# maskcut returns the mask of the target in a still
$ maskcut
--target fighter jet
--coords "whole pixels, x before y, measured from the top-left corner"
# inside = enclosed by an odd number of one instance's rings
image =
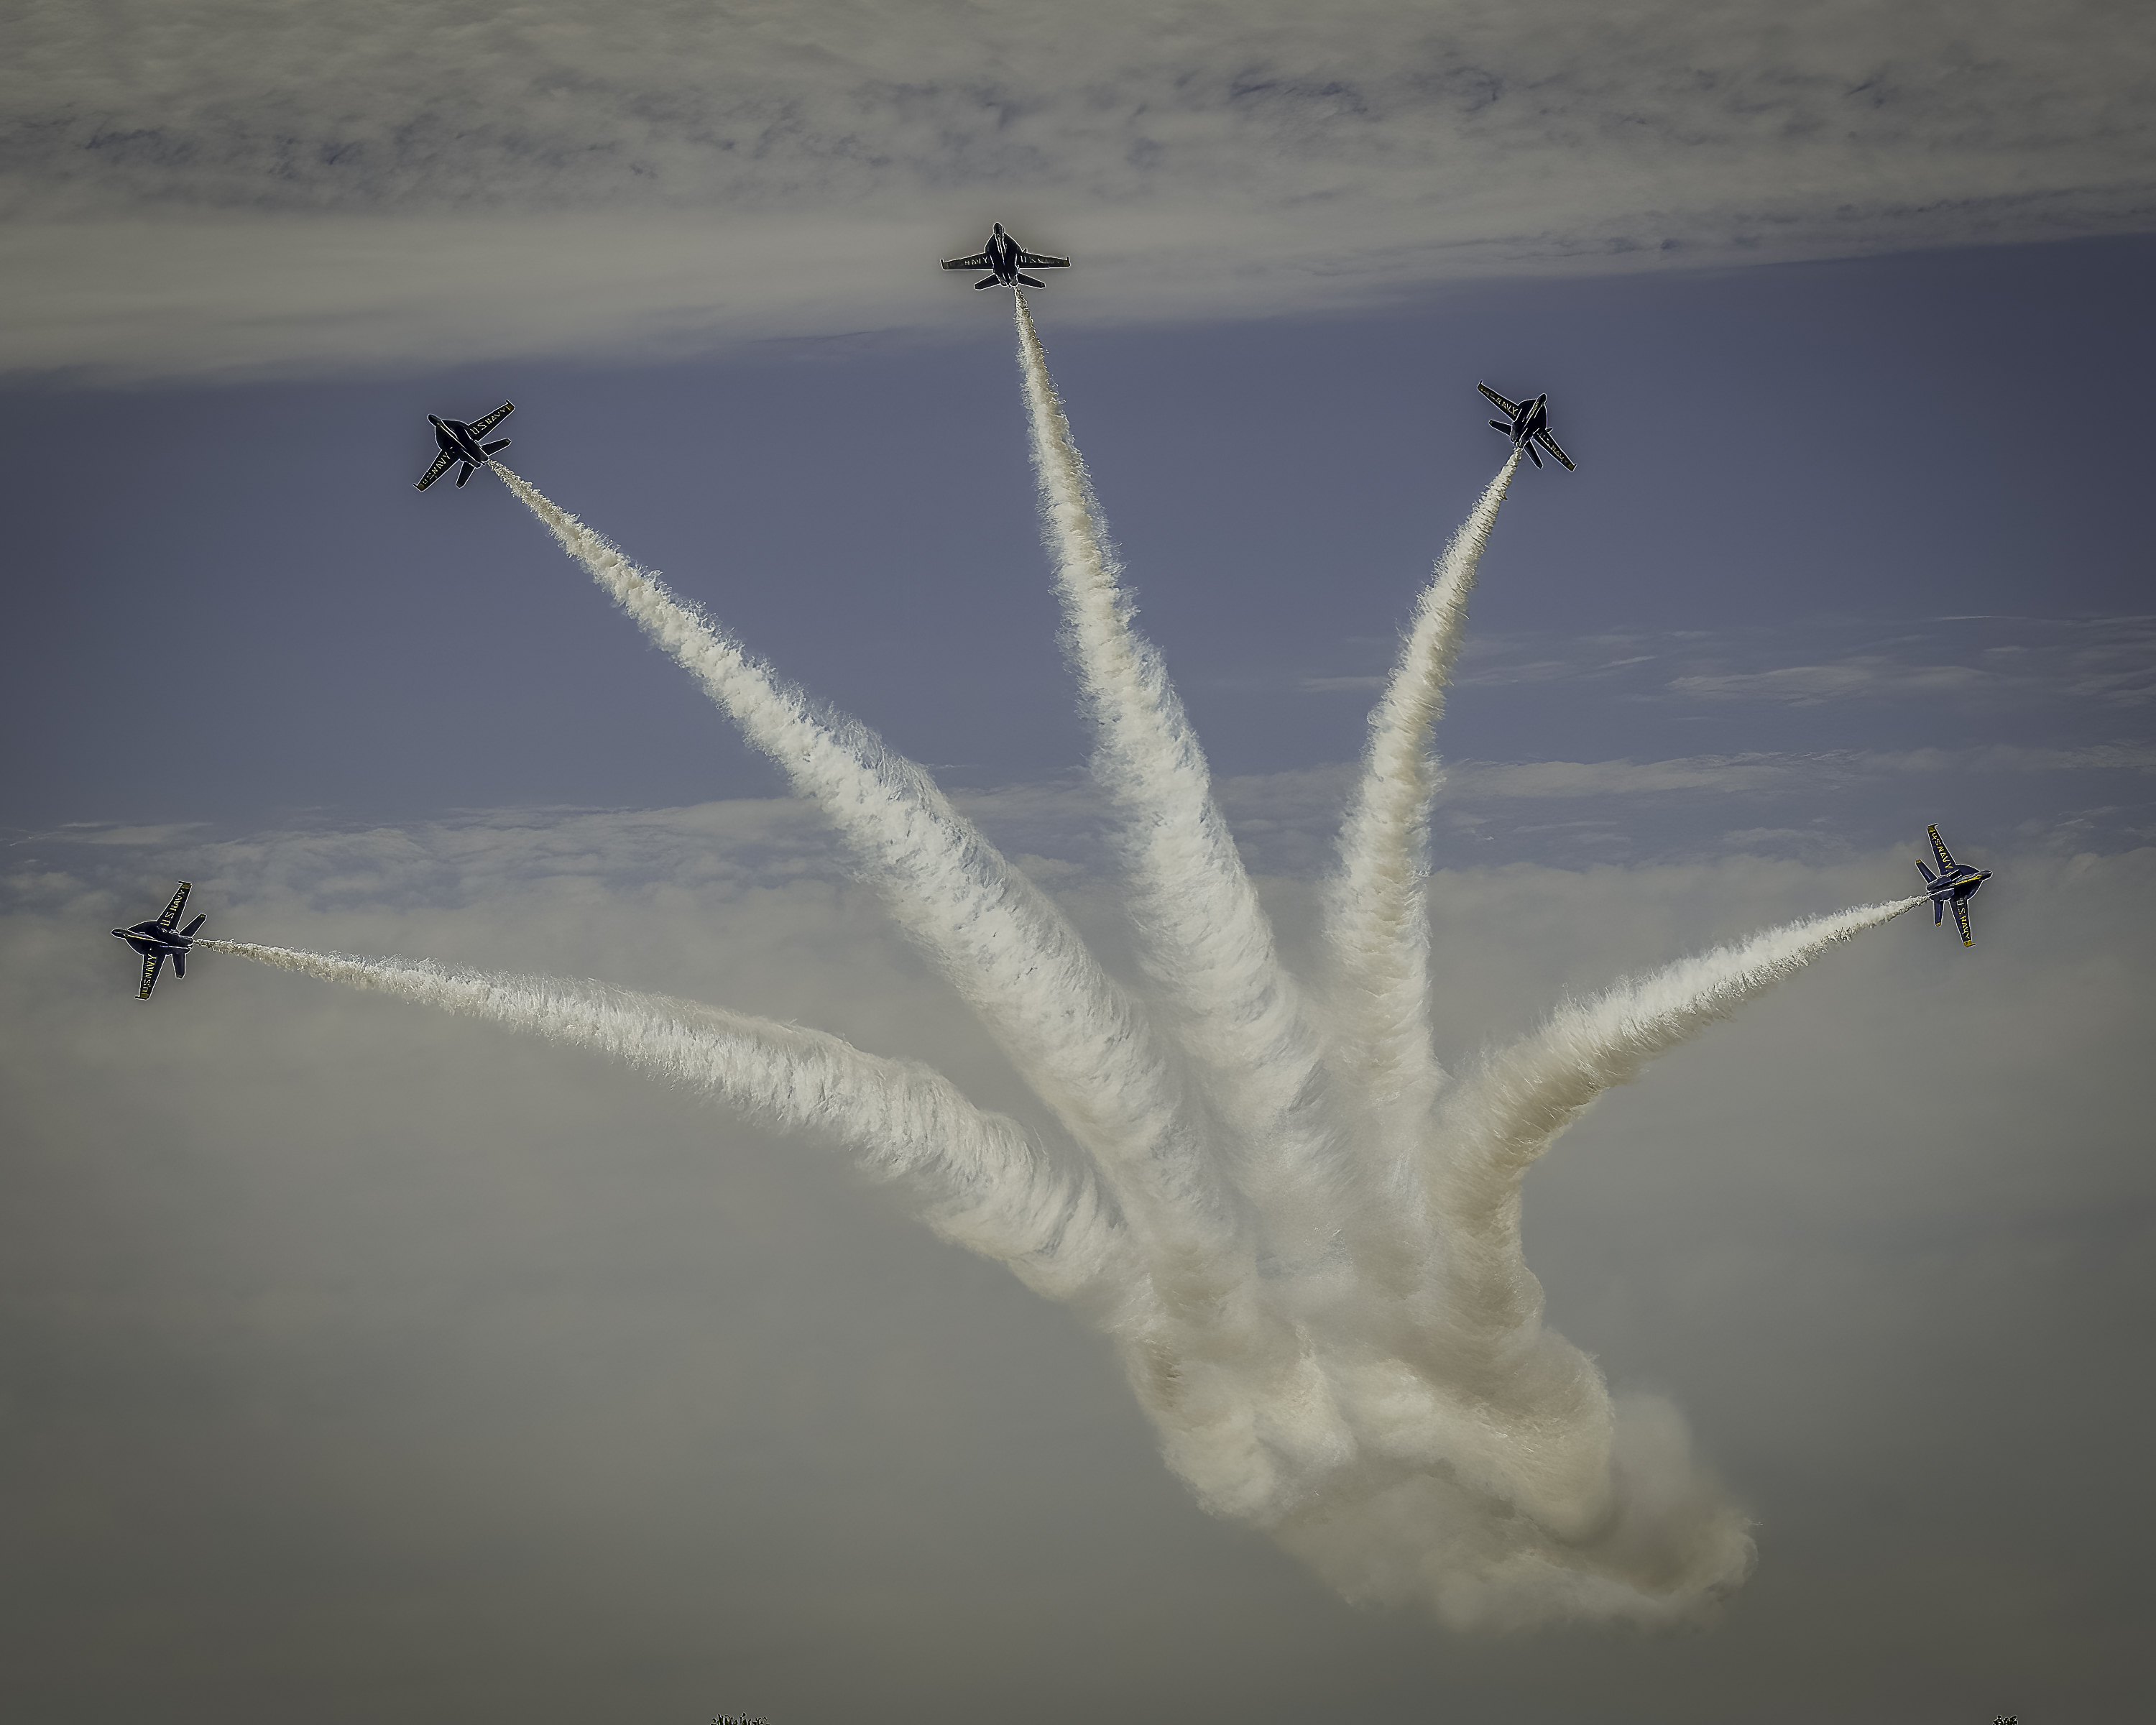
[[[206,913],[199,914],[182,929],[175,927],[191,890],[191,883],[182,881],[164,912],[156,919],[110,931],[142,956],[143,964],[138,999],[149,999],[166,957],[171,957],[177,976],[184,977],[186,956],[197,933],[206,919]]]
[[[513,403],[506,403],[477,421],[467,423],[429,414],[441,452],[415,487],[424,492],[454,463],[464,464],[456,480],[457,487],[464,486],[476,468],[486,465],[494,454],[510,445],[508,438],[482,444],[480,439],[513,411]]]
[[[1538,470],[1543,465],[1535,446],[1537,443],[1568,470],[1576,470],[1574,463],[1556,443],[1548,429],[1547,395],[1539,395],[1530,401],[1520,403],[1511,402],[1486,385],[1477,382],[1480,393],[1511,418],[1509,422],[1491,420],[1491,427],[1507,434],[1516,448],[1524,449]]]
[[[993,286],[1045,288],[1044,281],[1022,272],[1022,268],[1069,269],[1069,259],[1034,254],[1023,249],[998,221],[983,251],[967,257],[942,261],[942,268],[952,270],[986,270],[992,272],[973,285],[976,290]]]
[[[1969,900],[1992,873],[1956,863],[1942,840],[1938,828],[1934,824],[1928,829],[1939,870],[1937,875],[1919,859],[1917,863],[1933,906],[1935,927],[1943,923],[1948,908],[1951,906],[1965,946],[1973,946],[1969,910]]]

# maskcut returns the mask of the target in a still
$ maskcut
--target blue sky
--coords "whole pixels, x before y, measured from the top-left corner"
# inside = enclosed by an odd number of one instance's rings
[[[1471,383],[1549,389],[1581,473],[1526,475],[1495,547],[1447,753],[1496,762],[2134,745],[2148,695],[2144,544],[2133,495],[2148,433],[2104,406],[2148,365],[2147,242],[2107,240],[1639,279],[1435,291],[1415,312],[1231,323],[1210,331],[1062,334],[1053,291],[1041,310],[1055,362],[1144,611],[1223,773],[1244,776],[1348,760],[1428,559],[1502,453]],[[423,378],[22,393],[9,458],[31,558],[95,571],[25,594],[41,653],[8,689],[18,823],[264,819],[314,807],[395,818],[501,803],[681,804],[773,786],[634,640],[593,630],[588,596],[503,495],[408,491],[431,449],[422,409],[470,414],[511,397],[519,468],[741,630],[752,645],[959,783],[983,788],[1075,766],[1086,747],[1057,661],[1000,311],[976,304],[967,341],[825,343],[743,361],[612,369],[524,361]],[[2141,831],[2131,783],[2033,789],[2032,818],[2068,818],[2077,798],[2119,803],[2110,843]],[[172,644],[112,675],[112,633],[141,618]],[[1850,839],[1885,843],[1912,818],[1871,807]],[[187,770],[141,737],[170,726]]]
[[[1051,8],[583,7],[456,8],[112,8],[98,36],[70,8],[36,6],[0,95],[0,275],[18,310],[0,345],[15,655],[0,697],[0,1450],[12,1479],[0,1697],[24,1717],[1291,1717],[1685,1719],[2125,1717],[2140,1685],[2150,1203],[2145,1127],[2156,658],[2145,493],[2156,256],[2148,23],[2121,8],[1413,7],[1111,8],[1083,30]],[[1204,1516],[1165,1469],[1106,1350],[1075,1321],[921,1231],[826,1154],[586,1058],[208,957],[143,1007],[108,927],[192,878],[213,934],[598,978],[818,1026],[941,1067],[985,1106],[1046,1117],[804,807],[489,478],[417,495],[432,412],[470,416],[509,398],[517,470],[937,777],[1120,968],[1130,939],[1040,545],[1005,301],[933,270],[996,218],[1078,264],[1034,308],[1111,527],[1291,961],[1305,957],[1338,803],[1414,594],[1503,453],[1472,384],[1540,392],[1579,471],[1523,473],[1497,522],[1447,720],[1431,860],[1448,1055],[1528,1026],[1558,998],[1768,923],[1905,891],[1927,821],[1989,867],[1974,952],[1913,916],[1865,938],[1597,1106],[1527,1185],[1527,1248],[1558,1324],[1623,1391],[1669,1394],[1759,1528],[1760,1568],[1715,1628],[1670,1639],[1573,1629],[1485,1640],[1342,1601],[1255,1533]]]

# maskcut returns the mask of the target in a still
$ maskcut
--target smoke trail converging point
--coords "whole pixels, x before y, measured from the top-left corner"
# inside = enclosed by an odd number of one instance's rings
[[[1594,1363],[1543,1323],[1542,1291],[1521,1250],[1520,1184],[1526,1169],[1597,1096],[1844,941],[1922,902],[1902,900],[1788,925],[1564,1004],[1541,1027],[1447,1081],[1430,1047],[1432,968],[1423,848],[1438,773],[1432,747],[1481,556],[1520,458],[1510,459],[1437,560],[1379,705],[1325,900],[1326,988],[1313,997],[1289,974],[1213,793],[1207,763],[1156,651],[1137,634],[1091,487],[1023,295],[1014,299],[1030,448],[1070,655],[1097,734],[1093,770],[1114,808],[1146,983],[1143,999],[1104,972],[1055,906],[960,816],[927,775],[852,721],[824,711],[660,580],[497,462],[493,470],[609,596],[827,815],[899,920],[989,1028],[1092,1169],[1075,1173],[1009,1120],[981,1111],[926,1067],[877,1058],[819,1033],[594,985],[213,941],[198,946],[464,1014],[593,1050],[843,1145],[870,1171],[901,1184],[930,1224],[1080,1308],[1110,1335],[1170,1465],[1209,1510],[1261,1527],[1353,1599],[1420,1603],[1455,1627],[1531,1625],[1568,1617],[1671,1625],[1694,1618],[1743,1581],[1754,1558],[1747,1517],[1693,1459],[1681,1415],[1654,1399],[1614,1399]]]

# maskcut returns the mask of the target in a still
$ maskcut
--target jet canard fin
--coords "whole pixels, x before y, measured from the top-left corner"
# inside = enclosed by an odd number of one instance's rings
[[[157,927],[162,930],[169,931],[176,926],[191,890],[192,882],[182,881],[166,909],[157,919]]]

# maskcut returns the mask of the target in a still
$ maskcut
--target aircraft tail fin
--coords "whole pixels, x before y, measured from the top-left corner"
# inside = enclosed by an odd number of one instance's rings
[[[465,463],[461,465],[455,483],[458,488],[464,488],[475,470],[470,464]]]
[[[186,956],[185,952],[175,952],[172,955],[172,962],[176,977],[182,979],[185,974]]]
[[[1935,927],[1943,924],[1945,910],[1945,899],[1933,899]]]
[[[1036,289],[1045,289],[1046,283],[1029,275],[1018,273],[1015,279],[1020,285]]]
[[[1512,429],[1509,422],[1493,419],[1488,422],[1491,428],[1509,434]]]
[[[506,438],[485,444],[481,446],[484,453],[491,455],[510,446],[511,440]]]
[[[1537,468],[1541,469],[1544,465],[1532,442],[1529,440],[1520,444],[1519,447],[1524,449]]]
[[[1936,880],[1938,875],[1919,859],[1916,864],[1927,884]]]
[[[978,281],[973,285],[975,291],[997,285],[997,278],[992,275]]]
[[[199,914],[179,932],[182,937],[192,937],[206,921],[207,912]]]

